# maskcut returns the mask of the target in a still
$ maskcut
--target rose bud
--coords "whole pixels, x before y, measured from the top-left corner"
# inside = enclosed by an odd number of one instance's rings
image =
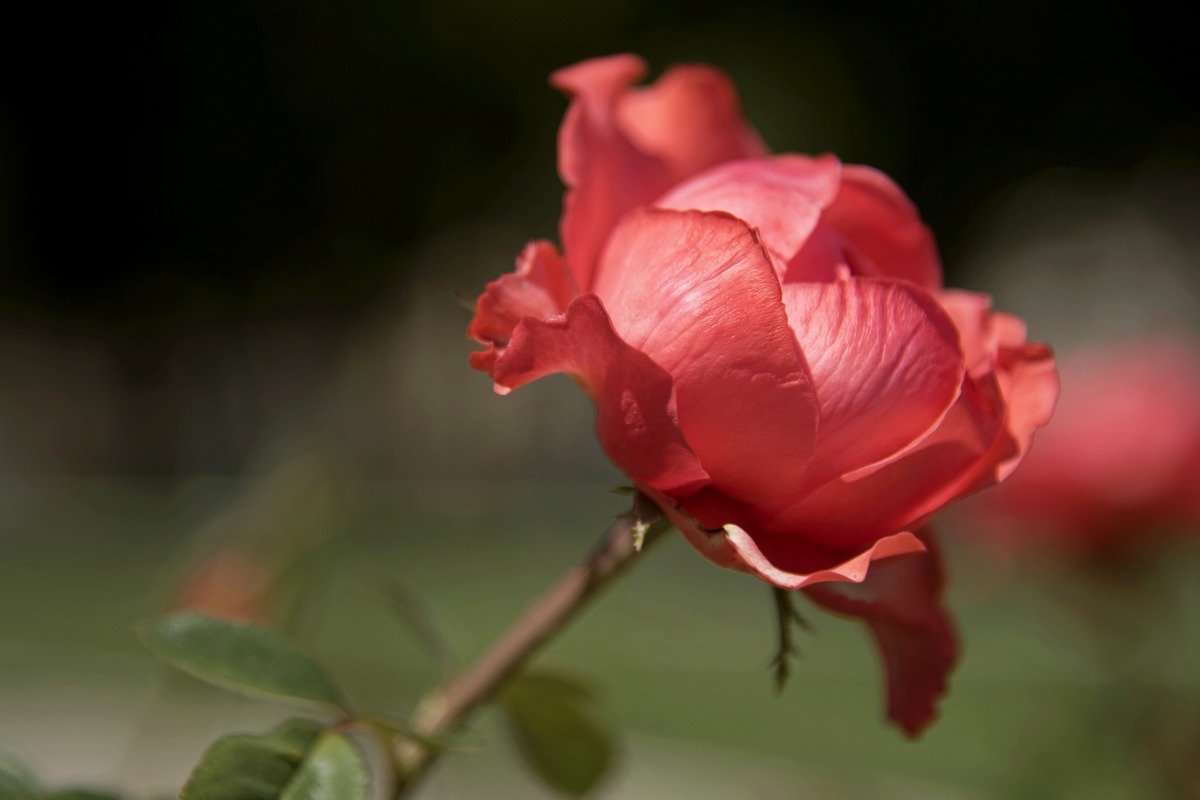
[[[1061,412],[1039,437],[1038,445],[1018,474],[1001,489],[980,500],[980,510],[1007,544],[1034,541],[1104,555],[1148,544],[1165,535],[1200,534],[1200,344],[1163,338],[1091,347],[1063,359],[1064,390]]]
[[[1019,319],[992,311],[985,295],[943,290],[937,247],[912,204],[889,178],[868,167],[842,165],[834,156],[769,155],[742,117],[735,91],[727,77],[709,66],[676,66],[647,88],[632,86],[646,71],[640,58],[622,55],[584,62],[556,73],[551,81],[572,96],[559,136],[559,171],[568,188],[561,228],[564,253],[545,240],[529,244],[517,259],[517,270],[490,283],[478,302],[468,335],[487,347],[470,358],[502,394],[550,373],[567,372],[597,405],[597,436],[611,459],[668,513],[675,525],[702,554],[719,565],[749,572],[778,588],[803,589],[821,606],[868,622],[888,670],[889,716],[912,735],[929,724],[958,653],[953,628],[941,606],[942,570],[922,528],[934,512],[957,497],[1002,480],[1011,472],[1054,406],[1058,381],[1048,348],[1028,341]],[[851,596],[836,585],[861,584]]]

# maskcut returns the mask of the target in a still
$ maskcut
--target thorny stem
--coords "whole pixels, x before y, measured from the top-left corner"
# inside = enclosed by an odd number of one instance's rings
[[[398,770],[402,778],[396,798],[409,797],[443,751],[435,744],[438,739],[460,727],[477,710],[488,702],[542,647],[571,622],[597,593],[625,571],[643,551],[653,545],[669,527],[653,504],[639,494],[631,513],[618,518],[588,557],[567,572],[548,590],[534,601],[517,620],[476,663],[428,695],[418,706],[411,724],[413,736],[403,740],[396,754]],[[642,533],[639,549],[635,543],[639,529]]]

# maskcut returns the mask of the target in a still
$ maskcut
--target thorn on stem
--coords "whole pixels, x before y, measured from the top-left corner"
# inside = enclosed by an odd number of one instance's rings
[[[634,551],[640,553],[644,546],[645,538],[650,526],[646,522],[639,520],[634,520],[632,528]]]
[[[633,550],[640,553],[644,546],[647,535],[654,526],[663,522],[663,518],[660,508],[638,491],[634,497],[632,508],[623,517],[629,520],[631,526]]]

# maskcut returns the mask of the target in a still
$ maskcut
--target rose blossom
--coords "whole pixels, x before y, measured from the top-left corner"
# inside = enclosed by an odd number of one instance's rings
[[[889,178],[868,167],[842,165],[834,156],[771,155],[742,118],[735,90],[723,73],[706,66],[675,66],[649,87],[633,88],[646,69],[638,57],[623,55],[587,61],[555,73],[551,82],[573,98],[559,133],[559,171],[568,187],[561,227],[563,254],[545,240],[529,244],[517,259],[517,270],[490,283],[479,301],[468,334],[487,348],[471,355],[472,366],[490,373],[500,394],[554,372],[570,373],[596,403],[598,438],[613,461],[663,507],[690,542],[708,558],[786,589],[804,589],[819,605],[864,619],[872,628],[888,671],[889,715],[911,734],[928,725],[958,652],[953,629],[940,605],[941,567],[922,528],[929,516],[952,499],[1007,477],[1052,409],[1058,385],[1050,350],[1027,340],[1019,319],[992,311],[985,295],[943,290],[936,244],[911,203]],[[833,587],[861,582],[852,597]]]
[[[1038,445],[1015,478],[979,504],[1014,538],[1105,552],[1133,545],[1163,533],[1200,533],[1200,344],[1172,338],[1161,338],[1092,346],[1063,359],[1064,391],[1060,413],[1039,437]]]

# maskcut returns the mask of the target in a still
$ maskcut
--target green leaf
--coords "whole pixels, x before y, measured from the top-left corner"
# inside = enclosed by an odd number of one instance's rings
[[[117,795],[81,789],[74,789],[45,792],[38,788],[37,783],[26,768],[4,753],[0,753],[0,800],[120,800]]]
[[[305,720],[291,720],[262,735],[238,734],[225,737],[213,744],[193,771],[180,795],[180,800],[369,800],[371,786],[369,768],[358,748],[347,736],[338,731],[324,731],[321,723]]]
[[[519,677],[501,694],[500,703],[518,750],[529,767],[550,787],[570,797],[583,797],[596,786],[613,764],[614,747],[607,729],[595,718],[587,707],[593,698],[587,687],[572,679],[558,675],[538,674]]]
[[[278,795],[279,800],[368,800],[371,796],[371,781],[368,767],[357,747],[345,736],[336,732],[328,732],[321,737],[283,792]]]
[[[514,679],[505,690],[506,695],[521,698],[527,695],[575,704],[580,704],[595,701],[595,692],[592,686],[579,678],[565,673],[555,672],[527,672]]]
[[[195,677],[219,687],[252,695],[280,698],[343,708],[345,704],[342,695],[320,668],[277,633],[258,626],[221,621],[192,612],[181,612],[167,617],[143,628],[141,634],[146,644],[157,656]]]
[[[307,720],[290,720],[262,735],[236,734],[219,739],[206,751],[200,763],[193,771],[180,795],[180,800],[276,800],[296,773],[307,754],[321,735],[322,724]]]
[[[0,800],[36,800],[39,791],[32,776],[25,767],[4,753],[0,753]]]

